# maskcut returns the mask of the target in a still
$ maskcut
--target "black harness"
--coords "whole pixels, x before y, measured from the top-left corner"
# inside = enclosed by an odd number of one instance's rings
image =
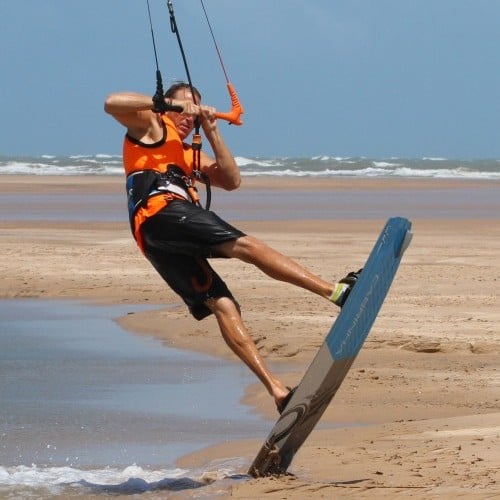
[[[151,169],[138,171],[128,175],[126,181],[126,187],[129,217],[130,223],[134,232],[134,218],[139,208],[144,207],[150,197],[170,193],[177,195],[192,203],[196,204],[201,207],[196,188],[191,177],[187,176],[181,168],[174,164],[169,164],[164,174]],[[198,171],[194,171],[194,177],[202,179],[206,185],[207,192],[205,209],[209,210],[211,199],[210,178],[205,174]]]

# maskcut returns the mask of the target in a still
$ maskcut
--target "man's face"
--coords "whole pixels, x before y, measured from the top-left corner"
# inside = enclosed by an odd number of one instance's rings
[[[173,112],[167,112],[168,116],[174,123],[177,129],[182,140],[183,140],[190,134],[194,127],[195,122],[195,118],[190,116],[182,115],[181,113]],[[193,101],[193,97],[191,92],[189,88],[184,88],[176,91],[173,97],[174,99],[185,100],[189,100]],[[200,104],[199,102],[196,104]]]

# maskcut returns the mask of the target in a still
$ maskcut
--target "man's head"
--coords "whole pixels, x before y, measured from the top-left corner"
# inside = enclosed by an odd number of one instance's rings
[[[165,94],[166,98],[182,100],[189,100],[194,101],[198,106],[201,102],[201,93],[193,86],[195,97],[193,100],[193,95],[189,84],[184,82],[176,82],[168,88]],[[195,123],[194,117],[183,115],[180,113],[169,111],[167,114],[174,123],[178,131],[180,136],[183,140],[190,134],[194,127]]]
[[[189,84],[185,82],[179,81],[171,85],[164,94],[166,98],[176,98],[177,91],[188,91],[190,96],[192,97],[191,88]],[[195,94],[196,104],[201,104],[201,95],[197,88],[193,86],[193,90]]]

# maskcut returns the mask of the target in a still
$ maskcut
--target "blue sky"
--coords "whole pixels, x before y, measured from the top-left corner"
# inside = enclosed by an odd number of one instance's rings
[[[235,156],[312,156],[317,155],[387,157],[500,158],[500,67],[498,53],[500,45],[500,1],[491,0],[204,0],[228,74],[245,108],[244,126],[237,127],[221,122],[222,131]],[[0,3],[0,48],[2,131],[0,135],[0,155],[79,154],[120,153],[123,129],[101,110],[107,93],[128,89],[153,95],[155,87],[155,65],[145,0],[18,0]],[[230,108],[224,79],[199,0],[174,0],[173,5],[194,83],[203,93],[204,102],[224,111]],[[170,32],[167,0],[150,0],[160,65],[165,86],[174,79],[184,79],[184,71],[175,36]]]

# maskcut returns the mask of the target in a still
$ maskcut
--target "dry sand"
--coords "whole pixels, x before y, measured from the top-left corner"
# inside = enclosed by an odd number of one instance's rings
[[[358,358],[322,420],[322,427],[314,431],[296,456],[291,468],[292,476],[224,482],[218,494],[240,498],[482,498],[500,498],[500,213],[492,213],[489,219],[413,219],[414,238],[380,314]],[[80,298],[109,303],[179,303],[135,247],[126,222],[29,221],[0,218],[1,297]],[[242,305],[244,318],[266,360],[284,371],[283,379],[290,385],[298,381],[320,345],[337,312],[330,304],[291,286],[273,281],[254,268],[236,261],[218,260],[214,264]],[[333,220],[315,221],[247,221],[236,224],[323,276],[336,279],[363,264],[385,220]],[[195,349],[234,359],[219,334],[213,319],[195,322],[182,307],[126,316],[120,323],[137,333],[155,336],[176,347]],[[83,178],[55,177],[33,178],[2,175],[0,193],[19,193],[19,204],[36,189],[45,193],[84,192],[122,192],[123,180],[116,178],[87,177]],[[257,189],[263,185],[280,189],[328,189],[330,182],[345,189],[414,189],[417,194],[428,189],[453,190],[461,181],[338,180],[325,182],[298,180],[274,185],[272,180],[245,180],[245,189]],[[256,436],[255,441],[222,444],[181,459],[180,465],[204,465],[215,459],[238,457],[244,458],[243,474],[266,436]],[[258,383],[245,390],[244,402],[269,419],[269,429],[276,417],[273,402]],[[472,181],[467,186],[496,188],[500,196],[500,183]],[[73,210],[71,206],[61,206],[61,212]]]

